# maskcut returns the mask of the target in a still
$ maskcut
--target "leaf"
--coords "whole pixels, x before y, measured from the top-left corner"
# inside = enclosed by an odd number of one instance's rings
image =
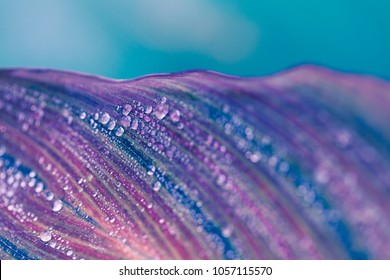
[[[389,123],[390,85],[385,81],[370,77],[340,73],[316,66],[301,66],[269,77],[239,78],[206,71],[195,71],[147,76],[132,80],[113,80],[80,74],[50,70],[12,69],[0,71],[0,259],[30,259],[329,259],[390,258],[390,153],[390,128]]]

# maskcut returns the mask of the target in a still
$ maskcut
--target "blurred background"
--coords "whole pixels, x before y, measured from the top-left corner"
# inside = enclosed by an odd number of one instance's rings
[[[230,74],[245,76],[267,75],[301,63],[316,63],[340,70],[365,73],[390,79],[390,0],[329,0],[325,1],[311,0],[233,0],[229,1],[215,0],[19,0],[0,0],[0,67],[45,67],[85,72],[115,78],[130,78],[152,73],[171,72],[193,69],[208,69]]]

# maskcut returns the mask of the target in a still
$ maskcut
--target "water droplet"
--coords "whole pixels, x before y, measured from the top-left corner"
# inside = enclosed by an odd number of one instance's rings
[[[318,183],[323,184],[324,184],[328,183],[330,179],[330,175],[328,169],[323,167],[320,167],[316,169],[315,174],[315,179]]]
[[[115,135],[119,137],[123,135],[124,131],[125,130],[121,127],[119,127],[116,132]]]
[[[110,223],[114,223],[116,219],[114,218],[113,217],[110,221]]]
[[[52,164],[48,163],[50,164],[46,164],[48,165],[44,168],[48,171],[51,171],[52,167]]]
[[[145,110],[146,115],[147,114],[150,114],[151,113],[153,108],[151,107],[153,106],[148,105]]]
[[[129,116],[124,117],[121,121],[121,124],[125,127],[129,127],[131,124],[131,117]]]
[[[103,113],[99,120],[99,122],[103,124],[104,125],[108,123],[110,119],[110,115],[107,113]]]
[[[251,154],[249,158],[251,162],[255,163],[259,162],[260,159],[261,161],[262,155],[258,152],[254,152],[256,153]]]
[[[147,206],[148,209],[151,209],[153,207],[153,203],[149,203]]]
[[[283,162],[280,163],[279,167],[279,171],[283,173],[284,173],[288,172],[289,168],[289,164],[288,163],[283,161]]]
[[[126,104],[123,109],[122,112],[123,115],[126,116],[131,112],[132,108],[132,106],[128,104]]]
[[[69,116],[70,114],[69,110],[65,109],[63,109],[62,114],[65,118]]]
[[[47,200],[49,201],[53,200],[54,196],[55,195],[51,192],[47,192],[45,195]]]
[[[36,179],[35,178],[31,178],[33,179],[29,180],[28,185],[30,187],[34,187],[36,183]]]
[[[251,141],[251,139],[252,141],[254,137],[253,130],[251,127],[247,127],[245,130],[245,132],[247,139]]]
[[[15,180],[15,178],[13,177],[9,177],[7,180],[7,184],[9,185],[13,185],[12,184]]]
[[[66,255],[69,256],[70,256],[74,253],[72,252],[74,251],[71,250],[67,251]]]
[[[274,156],[270,157],[272,158],[269,158],[268,162],[269,166],[274,167],[275,167],[278,161],[278,158]]]
[[[159,104],[159,106],[158,104],[154,113],[155,116],[160,120],[161,120],[167,115],[168,111],[168,106],[163,104]]]
[[[138,126],[138,119],[136,119],[132,122],[131,129],[133,130],[137,130]]]
[[[86,117],[87,116],[85,112],[82,112],[80,115],[80,119],[84,120]]]
[[[159,221],[160,224],[162,224],[166,221],[165,220],[161,218]]]
[[[73,118],[74,117],[71,116],[67,117],[67,122],[69,125],[72,124],[73,120]]]
[[[222,233],[224,237],[228,238],[232,235],[233,231],[233,226],[229,224],[229,225],[224,228],[223,229]]]
[[[156,193],[157,192],[161,189],[161,183],[158,181],[154,183],[153,189]]]
[[[108,130],[113,130],[114,129],[116,125],[116,121],[115,120],[111,120],[108,125]]]
[[[43,183],[41,182],[39,182],[36,187],[35,190],[36,193],[39,193],[43,191],[44,187]]]
[[[170,114],[170,119],[174,122],[178,122],[180,119],[180,111],[176,110],[173,110]]]
[[[61,210],[63,206],[63,204],[61,200],[55,200],[53,204],[52,210],[55,212],[57,212]]]
[[[156,169],[155,166],[152,165],[148,167],[148,169],[147,173],[149,176],[153,175]]]
[[[45,242],[45,243],[50,241],[52,237],[52,235],[49,231],[46,231],[42,232],[39,236],[39,237],[41,240],[41,241]]]
[[[222,174],[220,174],[217,178],[217,185],[222,186],[226,181],[226,176]]]

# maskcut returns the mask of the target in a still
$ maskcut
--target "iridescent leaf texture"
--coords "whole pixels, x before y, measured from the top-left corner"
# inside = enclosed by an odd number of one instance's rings
[[[69,72],[27,69],[4,69],[0,74],[0,259],[390,259],[390,83],[374,77],[342,73],[316,66],[307,65],[294,68],[269,77],[243,78],[228,76],[208,71],[195,71],[147,76],[131,80],[114,80]]]

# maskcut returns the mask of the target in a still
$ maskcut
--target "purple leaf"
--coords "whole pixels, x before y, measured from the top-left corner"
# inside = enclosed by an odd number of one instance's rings
[[[132,80],[113,80],[61,71],[16,69],[0,71],[0,259],[312,259],[390,259],[390,83],[371,77],[339,73],[315,66],[302,66],[269,77],[255,78],[239,78],[206,71],[198,71],[147,76]]]

